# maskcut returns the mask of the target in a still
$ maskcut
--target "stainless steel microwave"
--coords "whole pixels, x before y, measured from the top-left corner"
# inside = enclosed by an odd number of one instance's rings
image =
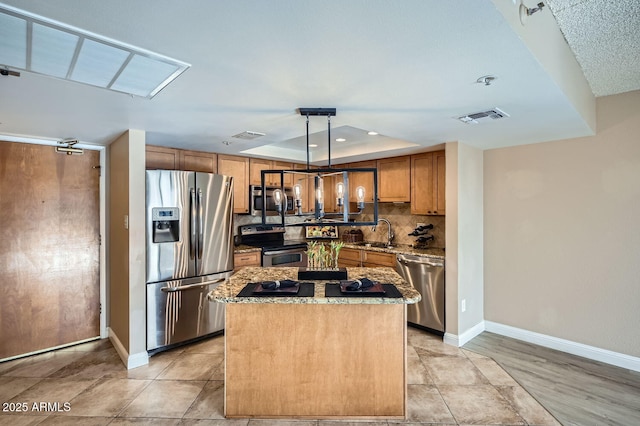
[[[281,214],[276,207],[273,196],[274,190],[281,188],[270,186],[266,187],[266,198],[262,193],[262,187],[259,185],[251,185],[249,189],[250,203],[250,214],[254,216],[261,216],[263,203],[266,203],[266,214],[271,216]],[[285,188],[286,202],[286,212],[289,214],[294,212],[294,197],[292,188]]]

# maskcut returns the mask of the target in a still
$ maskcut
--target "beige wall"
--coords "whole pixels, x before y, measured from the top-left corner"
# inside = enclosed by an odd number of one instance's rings
[[[130,130],[109,145],[109,216],[108,220],[109,248],[109,326],[129,355],[146,354],[145,287],[146,262],[145,257],[145,132],[137,130]],[[128,216],[128,230],[124,225],[124,216]]]
[[[460,337],[459,344],[464,344],[463,334],[474,327],[482,324],[483,318],[483,199],[483,151],[461,143],[453,142],[446,144],[446,261],[445,269],[446,279],[446,332]],[[462,313],[461,304],[464,299],[466,303],[466,310]]]
[[[597,136],[484,151],[484,253],[485,319],[491,321],[633,356],[640,356],[640,230],[640,91],[597,99]]]

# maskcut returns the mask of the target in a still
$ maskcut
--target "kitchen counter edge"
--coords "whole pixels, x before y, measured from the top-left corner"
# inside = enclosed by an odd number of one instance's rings
[[[238,293],[250,282],[281,280],[297,280],[298,267],[243,267],[233,274],[230,278],[208,294],[208,299],[213,302],[224,303],[249,303],[272,304],[413,304],[420,301],[421,295],[390,267],[373,268],[351,267],[346,268],[348,279],[354,279],[366,277],[382,283],[394,284],[401,294],[402,298],[370,297],[324,297],[324,291],[325,283],[336,280],[322,280],[314,281],[315,291],[313,297],[237,297]]]

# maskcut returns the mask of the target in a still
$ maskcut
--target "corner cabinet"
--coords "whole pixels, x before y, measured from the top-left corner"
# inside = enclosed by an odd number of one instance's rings
[[[411,201],[411,161],[410,156],[404,156],[400,157],[395,157],[377,160],[378,178],[378,202],[407,202]]]
[[[432,215],[445,215],[445,186],[446,164],[445,151],[436,151],[411,156],[411,214]]]
[[[245,157],[226,155],[217,155],[217,169],[219,174],[234,177],[234,207],[233,212],[242,214],[249,213],[249,163],[249,158]]]

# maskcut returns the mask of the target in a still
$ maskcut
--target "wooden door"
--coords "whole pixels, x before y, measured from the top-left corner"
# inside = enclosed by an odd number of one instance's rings
[[[177,149],[157,146],[147,145],[146,148],[146,169],[155,169],[176,170],[180,169],[179,151]]]
[[[433,152],[411,155],[411,214],[432,214],[435,209],[434,202],[434,191],[435,185],[433,175],[434,177]]]
[[[0,351],[0,359],[42,350],[100,336],[99,234],[99,167],[99,151],[85,150],[84,155],[67,155],[56,153],[53,146],[0,142],[0,211],[3,215],[0,230]]]
[[[184,150],[179,150],[180,160],[180,170],[211,173],[217,173],[217,155],[214,153]]]
[[[356,191],[357,186],[363,186],[365,189],[365,202],[373,202],[374,194],[373,188],[374,186],[373,173],[353,172],[349,174],[349,202],[357,202]],[[347,164],[349,168],[376,168],[377,165],[375,160]]]
[[[271,161],[267,160],[254,158],[250,158],[249,162],[250,164],[250,185],[261,185],[261,172],[264,170],[271,170]],[[272,185],[271,178],[273,177],[270,175],[266,175],[266,185]]]

